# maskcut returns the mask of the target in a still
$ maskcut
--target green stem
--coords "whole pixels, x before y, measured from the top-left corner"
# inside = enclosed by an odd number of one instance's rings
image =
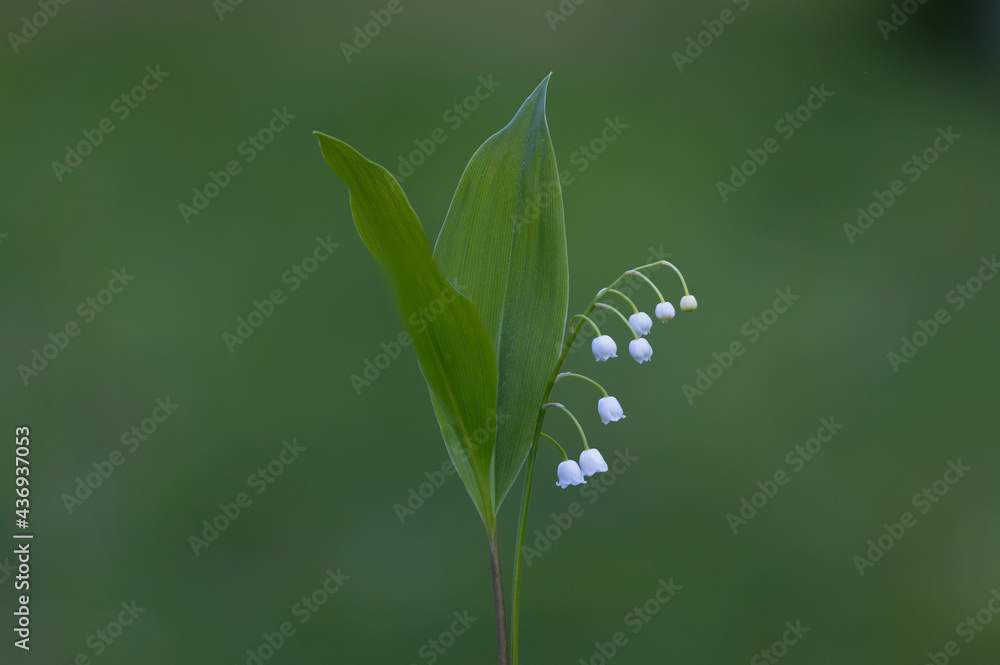
[[[512,665],[518,665],[520,601],[520,587],[526,524],[532,484],[538,449],[538,441],[546,410],[540,408],[535,431],[534,442],[526,460],[526,467],[519,524],[519,531],[516,550],[514,582],[512,593],[512,633],[511,647]],[[582,327],[582,323],[577,324],[575,320],[587,318],[593,311],[602,292],[597,294],[583,314],[573,317],[568,336],[564,342],[562,352],[556,363],[542,401],[547,402],[557,377]],[[613,288],[629,275],[625,272],[608,287]],[[637,267],[635,270],[640,270],[667,262],[659,262]],[[597,329],[596,325],[591,321],[589,322]]]
[[[637,276],[644,280],[656,293],[661,303],[666,302],[662,294],[655,284],[645,275],[637,270],[632,270],[627,272],[627,274]]]
[[[630,305],[633,310],[633,313],[638,313],[639,310],[633,301],[625,294],[619,290],[611,288],[605,290],[605,292],[617,294],[622,298]]]
[[[614,307],[610,305],[603,303],[596,303],[596,306],[608,309],[614,312],[618,315],[633,334],[636,340],[640,337],[637,332],[628,321],[621,312]]]
[[[513,587],[512,592],[512,624],[511,647],[512,665],[518,665],[519,641],[520,593],[520,585],[522,573],[523,550],[526,530],[527,513],[529,505],[539,438],[536,438],[527,458],[524,483],[522,493],[521,510],[517,540]]]
[[[565,412],[573,421],[581,436],[583,443],[584,449],[589,449],[589,447],[586,436],[579,422],[569,409],[557,402],[552,402],[543,405],[543,409],[551,407],[558,408]]]
[[[543,432],[542,431],[541,436],[544,437],[553,443],[559,450],[562,455],[564,461],[568,461],[568,456],[566,453],[564,448],[552,437]]]
[[[573,320],[575,323],[576,319],[580,319],[584,320],[590,324],[593,328],[597,336],[602,336],[600,330],[596,324],[587,316],[582,314],[574,315]]]
[[[495,603],[498,646],[498,665],[509,665],[508,653],[505,598],[496,526],[494,522],[489,544]]]
[[[645,267],[651,267],[654,265],[664,265],[668,266],[673,269],[680,279],[682,286],[684,289],[685,295],[690,295],[684,278],[678,268],[671,263],[662,259],[661,261],[645,266],[635,269],[637,270],[641,269]]]
[[[604,397],[608,397],[609,395],[607,391],[603,387],[603,386],[592,379],[583,375],[571,372],[564,372],[556,375],[556,381],[563,377],[572,377],[579,378],[588,382],[597,387],[602,392]]]

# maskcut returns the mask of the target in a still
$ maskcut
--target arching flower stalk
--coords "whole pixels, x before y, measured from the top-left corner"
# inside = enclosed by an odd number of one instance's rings
[[[663,260],[627,270],[607,287],[600,290],[583,313],[573,316],[568,334],[563,344],[562,352],[557,362],[546,398],[557,381],[566,377],[580,378],[596,386],[604,396],[598,401],[598,411],[604,425],[625,418],[621,405],[615,397],[610,396],[603,386],[589,377],[573,372],[562,372],[561,368],[585,322],[593,328],[597,336],[592,345],[597,361],[605,360],[616,355],[598,357],[597,340],[602,339],[602,347],[617,349],[613,339],[601,333],[590,317],[595,308],[601,307],[617,314],[634,336],[630,344],[630,352],[640,365],[651,357],[652,349],[645,337],[652,327],[652,322],[646,327],[639,321],[644,330],[641,335],[634,319],[641,313],[631,299],[615,287],[629,276],[638,276],[650,286],[660,300],[654,310],[658,319],[665,323],[675,317],[675,311],[652,280],[640,271],[662,265],[670,266],[680,278],[685,295],[681,299],[682,311],[693,311],[696,304],[680,271],[670,262]],[[526,461],[515,564],[512,617],[511,652],[513,665],[518,664],[520,597],[520,585],[527,518],[538,446],[536,440]],[[609,470],[605,461],[598,449],[589,447],[583,429],[574,418],[584,443],[578,466],[569,459],[560,445],[563,461],[557,467],[557,484],[562,490],[571,485],[584,484],[586,477]],[[599,301],[608,293],[622,296],[633,309],[634,315],[627,320],[615,307]],[[540,430],[547,408],[554,406],[562,408],[572,417],[562,404],[546,402],[540,412],[539,434],[555,443],[554,439]],[[565,482],[564,476],[569,468],[573,470],[572,480]],[[574,475],[578,467],[581,475]]]

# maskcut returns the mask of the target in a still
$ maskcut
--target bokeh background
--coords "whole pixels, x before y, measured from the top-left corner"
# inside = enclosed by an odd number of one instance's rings
[[[554,487],[557,453],[541,448],[527,544],[577,501],[582,514],[524,571],[522,663],[602,663],[596,644],[626,631],[614,663],[752,663],[797,620],[810,631],[781,655],[786,663],[923,663],[954,640],[966,665],[996,663],[1000,655],[1000,616],[966,644],[956,627],[985,608],[1000,583],[997,324],[1000,280],[988,281],[959,311],[948,295],[998,252],[998,11],[996,5],[928,0],[886,39],[877,22],[892,20],[890,2],[561,2],[537,2],[400,2],[401,11],[348,61],[343,48],[388,2],[242,2],[236,6],[202,1],[70,2],[28,39],[1,47],[0,311],[2,427],[31,426],[33,650],[13,648],[13,544],[0,550],[4,662],[72,663],[241,663],[287,620],[296,627],[268,663],[495,663],[492,599],[485,536],[460,480],[451,476],[411,515],[400,511],[447,457],[412,350],[380,358],[402,329],[384,279],[353,229],[346,189],[322,161],[312,130],[335,134],[392,170],[438,127],[448,136],[403,184],[433,241],[467,159],[551,70],[547,115],[564,182],[572,312],[621,271],[663,251],[683,268],[701,308],[652,331],[653,361],[640,367],[626,356],[598,366],[584,349],[566,364],[605,383],[624,405],[627,420],[602,427],[587,385],[559,385],[553,395],[576,410],[605,458],[627,452],[638,460],[600,493]],[[715,184],[773,135],[781,148],[725,202]],[[898,177],[907,191],[853,243],[843,227]],[[908,510],[917,523],[862,576],[854,559]],[[726,518],[780,469],[791,478],[735,535]],[[277,287],[288,297],[250,337],[230,350],[224,337]],[[893,369],[887,357],[942,307],[951,317],[909,362]],[[186,220],[179,209],[232,159],[241,170],[201,213]],[[680,72],[672,57],[728,7],[736,19]],[[106,117],[115,129],[61,181],[52,167]],[[787,141],[774,127],[822,84],[834,95]],[[688,400],[683,389],[737,340],[746,350],[702,395]],[[901,168],[949,127],[961,137],[912,184]],[[958,460],[972,469],[923,515],[911,501]],[[197,555],[190,540],[243,491],[252,502]],[[824,417],[844,427],[797,473],[784,458],[814,435]],[[636,634],[625,621],[669,578],[683,589]],[[329,569],[350,577],[303,625],[292,607],[321,586]],[[71,321],[81,330],[36,376],[18,371]],[[145,78],[147,65],[168,74],[124,119],[111,105]],[[275,109],[295,116],[251,162],[239,145],[268,125]],[[313,254],[318,238],[340,245],[293,291],[282,275]],[[123,269],[135,279],[93,318],[77,310]],[[4,0],[1,31],[19,33],[40,7],[33,0]],[[745,327],[772,305],[778,288],[800,297],[754,340]],[[65,499],[114,453],[122,463],[78,506]],[[500,83],[458,126],[444,114],[477,91],[480,76]],[[6,533],[14,532],[12,445],[0,456]],[[122,441],[167,398],[179,407],[139,444]],[[293,441],[304,448],[270,485],[251,477]],[[502,540],[510,582],[518,488],[502,508]],[[450,629],[455,611],[477,619],[443,654],[428,643]],[[98,637],[132,600],[145,611],[108,645]],[[593,161],[582,154],[611,119],[628,125]],[[576,451],[575,433],[562,419],[550,417],[545,429]],[[681,289],[670,274],[654,276],[675,304]],[[626,331],[607,324],[624,351]]]

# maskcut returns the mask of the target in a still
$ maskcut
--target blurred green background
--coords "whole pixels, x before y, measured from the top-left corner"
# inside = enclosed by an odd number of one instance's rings
[[[32,651],[13,648],[13,545],[0,551],[4,662],[93,663],[241,663],[287,620],[296,627],[268,663],[490,663],[496,658],[486,540],[460,480],[451,476],[401,525],[399,510],[447,457],[412,350],[380,358],[402,329],[384,279],[354,230],[345,187],[322,161],[312,130],[338,136],[392,170],[438,127],[448,136],[403,184],[433,242],[465,163],[550,70],[548,120],[564,181],[572,314],[623,270],[662,250],[681,266],[701,307],[652,332],[653,361],[640,367],[625,355],[626,331],[608,324],[622,351],[617,361],[597,366],[584,348],[565,368],[592,374],[620,398],[628,419],[605,428],[595,414],[592,387],[559,384],[552,396],[574,408],[609,462],[618,450],[639,459],[609,487],[555,488],[556,452],[541,448],[527,544],[577,501],[583,513],[524,571],[522,663],[602,663],[598,644],[625,630],[615,663],[769,662],[762,654],[797,620],[810,630],[780,660],[791,663],[923,663],[953,640],[965,665],[1000,659],[1000,616],[966,644],[956,628],[1000,590],[997,410],[999,280],[988,282],[959,311],[947,296],[999,250],[997,7],[929,0],[885,39],[877,21],[892,19],[889,2],[562,2],[566,20],[552,23],[559,2],[401,2],[399,12],[348,62],[343,50],[388,2],[244,2],[235,6],[198,2],[70,2],[28,39],[1,47],[0,337],[5,356],[0,396],[5,437],[25,423],[32,431]],[[715,184],[771,136],[781,148],[725,202]],[[735,535],[726,518],[780,469],[791,478]],[[852,244],[843,229],[898,178],[907,191]],[[950,319],[897,373],[886,358],[942,307]],[[231,353],[223,336],[279,287],[287,299]],[[854,561],[907,510],[917,523],[862,576]],[[188,224],[179,209],[232,159],[240,173]],[[115,129],[61,181],[52,167],[105,117]],[[923,515],[911,500],[958,459],[972,469]],[[682,390],[737,340],[746,351],[691,404]],[[735,19],[680,72],[672,57],[728,7]],[[216,539],[196,554],[190,540],[243,491],[251,501]],[[834,95],[786,140],[774,126],[822,84]],[[949,127],[961,137],[914,183],[901,169]],[[785,458],[831,417],[844,426],[799,472]],[[670,577],[682,590],[637,634],[625,622]],[[292,608],[338,570],[349,578],[304,624]],[[36,376],[18,370],[72,321],[80,330]],[[31,0],[7,0],[0,11],[0,29],[17,34],[40,6]],[[66,498],[116,451],[121,465],[70,512]],[[771,306],[778,288],[800,297],[759,336],[743,327]],[[77,310],[123,269],[135,279],[100,312]],[[319,237],[340,245],[294,290],[288,272],[312,255]],[[124,119],[120,98],[142,82],[148,66],[167,74]],[[516,487],[500,512],[509,582],[519,491]],[[239,146],[269,124],[274,109],[295,115],[262,151]],[[0,454],[6,533],[13,532],[13,450]],[[500,85],[457,125],[451,110],[491,76]],[[478,619],[442,654],[427,643],[450,629],[455,611]],[[294,440],[302,449],[269,485],[254,475]],[[179,407],[143,441],[129,434],[167,398]],[[628,125],[595,160],[582,156],[609,118]],[[145,611],[109,644],[99,636],[132,600]],[[545,429],[576,451],[575,435],[563,418],[549,418]],[[675,304],[681,293],[672,275],[654,276]],[[369,385],[360,385],[368,363],[384,365]]]

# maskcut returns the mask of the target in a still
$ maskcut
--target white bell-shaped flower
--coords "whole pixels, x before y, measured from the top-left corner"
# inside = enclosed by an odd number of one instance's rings
[[[565,488],[570,485],[577,485],[586,483],[580,467],[575,461],[567,460],[562,462],[558,465],[557,472],[558,479],[557,484],[560,488]]]
[[[637,312],[629,317],[628,321],[632,328],[641,336],[648,334],[652,327],[652,320],[645,312]]]
[[[609,335],[601,335],[592,340],[592,350],[597,361],[605,361],[610,358],[617,358],[617,346],[614,340]]]
[[[588,477],[600,472],[608,472],[608,466],[601,454],[595,447],[582,451],[580,458],[580,465],[583,475]]]
[[[693,311],[697,309],[697,301],[693,295],[686,295],[680,299],[680,310],[687,312]]]
[[[598,411],[603,423],[606,424],[625,418],[622,407],[617,399],[611,395],[600,399],[598,403]]]
[[[631,341],[629,345],[629,352],[636,361],[641,364],[651,358],[653,351],[648,341],[644,338],[639,338]]]
[[[670,302],[660,302],[655,309],[655,316],[662,322],[666,322],[675,317],[675,310],[673,306]]]

